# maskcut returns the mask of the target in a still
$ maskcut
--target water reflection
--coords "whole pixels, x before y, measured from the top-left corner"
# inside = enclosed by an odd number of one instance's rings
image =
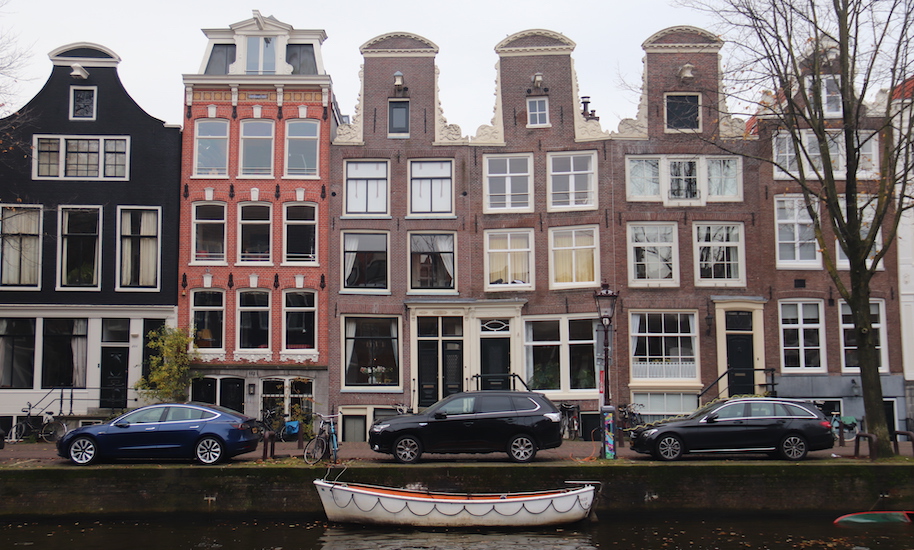
[[[0,522],[0,550],[92,550],[100,549],[163,550],[486,550],[603,550],[607,549],[646,550],[914,550],[914,527],[902,525],[878,525],[838,527],[831,524],[834,516],[796,516],[778,515],[730,517],[707,513],[697,516],[673,516],[658,512],[645,512],[635,515],[621,516],[604,513],[598,523],[583,523],[563,528],[547,528],[536,530],[443,530],[383,529],[355,526],[327,525],[322,517],[288,516],[264,520],[241,516],[214,517],[206,516],[156,517],[142,520],[90,519],[8,521]]]
[[[357,529],[348,528],[328,528],[320,540],[320,550],[487,550],[494,548],[504,550],[596,550],[590,535],[585,533],[560,529],[549,532],[500,532],[496,531],[476,532],[454,531],[401,531]]]

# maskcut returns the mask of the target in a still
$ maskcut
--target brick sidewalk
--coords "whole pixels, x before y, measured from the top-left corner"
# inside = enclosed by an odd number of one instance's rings
[[[0,466],[23,466],[27,465],[42,466],[55,466],[68,464],[66,460],[57,456],[55,445],[46,443],[18,443],[5,445],[5,449],[0,449]],[[600,456],[599,442],[581,441],[565,441],[562,446],[556,449],[540,450],[534,462],[541,463],[566,461],[573,462],[583,462],[595,460]],[[396,463],[391,456],[372,452],[367,443],[347,442],[340,445],[339,460],[374,463]],[[421,461],[427,463],[458,462],[472,462],[511,463],[503,452],[487,454],[440,455],[424,455]],[[836,446],[832,449],[810,453],[808,460],[820,460],[837,457],[854,458],[854,446],[851,442],[844,447]],[[278,442],[274,454],[277,459],[302,456],[302,452],[295,442]],[[636,462],[653,462],[649,456],[636,453],[626,446],[617,450],[618,459]],[[240,462],[253,462],[263,458],[263,444],[254,452],[238,456],[234,460]],[[730,459],[737,455],[700,455],[686,457],[684,461]],[[901,455],[910,456],[912,446],[906,442],[901,447]],[[866,443],[862,443],[860,453],[863,458],[869,457]]]

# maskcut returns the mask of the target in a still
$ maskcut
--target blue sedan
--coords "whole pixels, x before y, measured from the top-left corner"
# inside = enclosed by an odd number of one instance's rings
[[[217,406],[198,403],[167,403],[146,406],[127,413],[107,423],[81,427],[67,433],[57,441],[58,454],[78,465],[86,465],[101,459],[134,458],[177,458],[194,459],[203,464],[214,464],[231,457],[256,450],[260,437],[257,421],[236,411]]]

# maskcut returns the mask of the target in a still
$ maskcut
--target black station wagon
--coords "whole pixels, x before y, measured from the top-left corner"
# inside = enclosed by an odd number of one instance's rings
[[[814,404],[806,401],[770,398],[736,398],[709,404],[683,419],[676,419],[638,428],[632,434],[632,449],[638,452],[648,454],[660,460],[676,460],[688,453],[726,453],[739,452],[766,453],[788,460],[796,461],[804,459],[808,452],[832,448],[835,441],[828,420]]]
[[[401,415],[380,419],[373,424],[369,432],[369,445],[376,452],[390,454],[401,463],[416,463],[423,453],[481,453],[506,452],[511,460],[522,463],[532,461],[538,449],[554,448],[561,446],[560,413],[553,403],[542,394],[522,391],[479,391],[454,394],[436,403],[420,414]]]

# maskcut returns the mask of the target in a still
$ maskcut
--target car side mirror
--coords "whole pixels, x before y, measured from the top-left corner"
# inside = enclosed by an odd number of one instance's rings
[[[706,422],[711,423],[715,422],[718,418],[718,414],[715,412],[716,413],[712,413],[706,417]]]
[[[444,419],[447,418],[447,414],[443,412],[436,412],[433,417],[438,420]]]

